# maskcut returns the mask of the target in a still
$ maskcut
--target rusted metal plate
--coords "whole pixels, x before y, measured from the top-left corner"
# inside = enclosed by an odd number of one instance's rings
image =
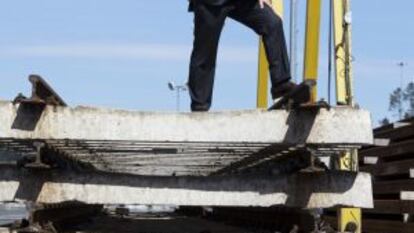
[[[83,141],[61,140],[47,140],[43,142],[46,144],[43,151],[42,160],[53,168],[65,168],[69,167],[74,168],[89,168],[118,173],[124,173],[140,175],[180,176],[189,175],[205,176],[217,171],[231,164],[259,153],[270,145],[265,143],[179,143],[169,142],[164,143],[144,142],[122,141]],[[16,160],[21,165],[29,164],[36,161],[36,151],[32,140],[0,139],[0,148],[8,153],[0,153],[0,162],[2,158],[10,160]],[[271,148],[274,153],[280,150],[284,149],[284,147]]]

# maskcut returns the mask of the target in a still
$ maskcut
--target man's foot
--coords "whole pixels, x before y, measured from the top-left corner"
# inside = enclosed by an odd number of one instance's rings
[[[207,112],[209,111],[209,107],[205,105],[192,105],[191,108],[192,112]]]
[[[273,100],[275,100],[279,99],[293,91],[298,85],[295,83],[291,81],[287,81],[289,82],[286,82],[273,88],[272,89],[272,96]]]
[[[281,109],[285,108],[286,109],[296,108],[301,106],[301,105],[309,102],[311,98],[311,88],[316,85],[316,82],[311,80],[307,80],[298,85],[293,83],[293,85],[291,84],[285,84],[289,86],[285,86],[282,90],[284,90],[283,95],[277,99],[276,98],[275,102],[272,107],[269,108],[269,110]]]

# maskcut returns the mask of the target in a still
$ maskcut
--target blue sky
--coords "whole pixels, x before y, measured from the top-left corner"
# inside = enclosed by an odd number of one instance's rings
[[[12,99],[20,92],[30,94],[30,87],[26,77],[33,72],[46,78],[62,97],[71,105],[87,105],[140,110],[150,110],[171,111],[175,110],[175,96],[167,87],[168,80],[183,83],[187,81],[188,64],[192,41],[192,14],[187,13],[187,0],[125,0],[121,1],[107,0],[74,0],[66,1],[42,0],[32,1],[15,0],[1,2],[0,11],[0,99]],[[353,21],[354,72],[357,101],[360,105],[373,113],[375,121],[385,116],[393,116],[388,111],[388,94],[400,84],[400,74],[396,62],[405,61],[409,64],[405,70],[405,83],[414,79],[414,30],[411,12],[414,7],[414,1],[406,0],[396,0],[389,2],[374,0],[353,1]],[[221,41],[215,87],[213,110],[232,109],[250,109],[255,107],[257,60],[257,36],[248,29],[228,19]],[[327,30],[326,26],[327,14],[325,1],[324,26],[321,41],[320,76],[320,96],[326,98],[327,60]],[[300,0],[300,10],[299,36],[303,37],[305,0]],[[189,100],[186,92],[182,99],[182,110],[188,110]],[[299,57],[303,50],[303,39],[299,40]]]

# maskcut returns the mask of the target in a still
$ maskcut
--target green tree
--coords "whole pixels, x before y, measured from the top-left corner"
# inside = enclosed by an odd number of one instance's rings
[[[402,89],[400,87],[393,91],[393,92],[390,96],[389,111],[396,111],[400,120],[403,118],[404,110],[404,93]]]
[[[379,124],[382,126],[389,125],[390,124],[390,120],[387,118],[385,118],[381,120],[380,119]]]
[[[390,96],[389,103],[389,111],[396,112],[399,120],[406,118],[414,117],[414,82],[410,82],[404,89],[398,88],[393,91]]]
[[[404,101],[406,101],[408,106],[407,109],[406,116],[409,117],[414,117],[414,82],[410,82],[407,86],[404,92]]]

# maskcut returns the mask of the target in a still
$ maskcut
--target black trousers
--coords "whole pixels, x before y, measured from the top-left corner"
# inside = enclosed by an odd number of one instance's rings
[[[211,107],[218,46],[221,32],[227,16],[247,26],[263,37],[266,53],[268,60],[272,86],[272,94],[275,92],[274,87],[291,79],[289,62],[283,28],[283,24],[281,18],[267,5],[262,10],[257,0],[231,0],[223,5],[216,6],[205,4],[199,1],[193,1],[192,9],[194,12],[194,41],[190,64],[189,81],[190,96],[192,101],[191,105],[192,111],[203,110],[207,110]]]

